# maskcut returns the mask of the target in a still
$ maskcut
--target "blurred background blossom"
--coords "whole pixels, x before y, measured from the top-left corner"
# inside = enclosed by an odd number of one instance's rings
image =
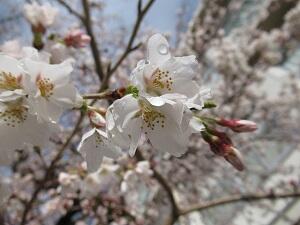
[[[237,148],[242,152],[247,169],[243,172],[234,171],[227,163],[211,153],[208,147],[197,134],[191,138],[188,153],[179,158],[154,152],[148,142],[140,147],[142,153],[133,158],[124,156],[116,161],[105,160],[100,171],[89,175],[85,164],[76,149],[82,135],[87,129],[89,121],[80,117],[79,112],[69,110],[59,121],[63,131],[52,136],[50,145],[44,149],[28,147],[17,152],[12,166],[1,166],[1,195],[8,196],[1,212],[1,224],[37,224],[78,225],[103,224],[120,225],[131,224],[242,225],[300,225],[300,205],[299,196],[275,199],[276,193],[299,193],[300,177],[300,43],[300,1],[293,0],[155,0],[138,29],[134,44],[143,44],[127,55],[111,76],[107,84],[111,89],[127,85],[130,73],[140,59],[144,59],[146,52],[145,43],[153,33],[160,32],[168,37],[174,54],[179,56],[193,54],[197,56],[201,69],[198,82],[201,86],[211,88],[218,107],[211,111],[225,118],[238,118],[255,121],[259,128],[254,134],[241,134],[238,138],[228,128]],[[78,15],[84,15],[83,2],[88,2],[94,36],[104,69],[114,64],[126,48],[137,14],[137,1],[133,0],[47,0],[38,0],[42,4],[51,4],[58,12],[53,25],[47,29],[47,41],[41,48],[51,54],[51,63],[57,63],[71,57],[77,64],[72,79],[82,94],[96,92],[102,84],[99,80],[92,46],[88,46],[91,37],[85,35],[87,28]],[[34,38],[31,26],[24,15],[24,6],[32,1],[18,0],[0,0],[0,51],[17,58],[22,56],[21,46],[31,46]],[[60,148],[66,149],[58,163],[47,173],[47,169]],[[105,101],[97,103],[99,107],[108,106]],[[70,134],[72,138],[66,146],[64,141]],[[268,194],[267,198],[259,200],[261,193]],[[63,39],[68,40],[69,46],[62,44]],[[233,201],[228,204],[220,204],[228,199]],[[143,7],[149,1],[143,0]],[[176,212],[176,206],[183,211]],[[81,124],[76,126],[79,117]],[[76,133],[72,134],[75,125]]]

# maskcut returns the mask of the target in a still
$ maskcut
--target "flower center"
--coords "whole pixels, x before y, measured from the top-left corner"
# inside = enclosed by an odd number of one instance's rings
[[[147,82],[149,89],[155,92],[157,92],[159,93],[164,90],[167,91],[171,91],[172,89],[173,80],[171,76],[169,71],[161,71],[159,68],[155,70],[151,76],[149,81]]]
[[[36,84],[40,91],[40,95],[46,99],[46,100],[50,100],[49,99],[53,94],[54,84],[52,83],[51,82],[49,78],[43,78],[43,77],[39,75],[37,78],[36,83]]]
[[[150,106],[150,105],[143,101],[141,101],[139,102],[141,109],[141,116],[146,126],[152,130],[154,130],[154,129],[156,125],[160,125],[163,129],[165,125],[165,116],[161,113],[157,111]]]
[[[96,148],[98,148],[102,145],[103,141],[101,136],[96,130],[95,134]]]
[[[8,107],[5,111],[1,112],[0,113],[0,121],[9,127],[15,127],[26,121],[28,109],[25,107],[21,105],[16,105],[18,106]]]
[[[21,89],[22,88],[20,83],[21,81],[22,76],[14,76],[12,73],[8,72],[9,73],[2,71],[0,73],[0,89],[8,90],[12,91],[17,89]]]

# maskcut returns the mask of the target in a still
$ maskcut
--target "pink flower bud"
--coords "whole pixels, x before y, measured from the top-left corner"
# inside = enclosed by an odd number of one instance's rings
[[[231,120],[221,119],[217,119],[216,122],[221,126],[227,127],[234,131],[235,132],[252,132],[256,130],[257,128],[257,127],[256,123],[248,120],[237,120],[233,119]]]
[[[66,46],[71,47],[78,48],[82,48],[89,44],[91,40],[90,36],[84,33],[80,30],[78,29],[74,29],[76,30],[71,30],[66,36],[64,39]]]

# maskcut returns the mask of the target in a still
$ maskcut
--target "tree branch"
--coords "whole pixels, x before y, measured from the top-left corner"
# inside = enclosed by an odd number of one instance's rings
[[[30,200],[25,204],[25,206],[20,225],[25,225],[27,221],[27,216],[31,209],[32,209],[33,205],[37,198],[39,193],[43,190],[50,176],[53,172],[55,168],[56,165],[62,156],[63,153],[71,141],[72,139],[76,134],[85,115],[81,114],[71,134],[66,141],[63,146],[59,149],[48,168],[47,168],[43,179],[39,182],[37,187],[33,193]]]
[[[158,182],[159,182],[166,192],[166,193],[171,205],[171,214],[169,218],[165,223],[165,225],[171,225],[177,220],[180,215],[180,211],[177,205],[172,189],[165,178],[154,168],[152,166],[153,176]],[[136,158],[140,161],[146,160],[139,150],[137,150],[135,156],[136,154]]]
[[[232,203],[246,201],[244,202],[249,202],[268,199],[270,200],[274,200],[282,198],[285,198],[300,197],[300,191],[294,191],[296,192],[278,193],[253,193],[241,195],[236,195],[222,198],[214,200],[204,203],[195,205],[189,208],[180,211],[180,215],[184,215],[188,214],[192,212],[206,210],[206,209],[214,207]]]
[[[131,34],[126,48],[124,52],[120,57],[113,67],[111,69],[108,74],[108,76],[112,76],[110,75],[113,74],[121,64],[126,57],[133,51],[140,47],[140,44],[137,45],[133,47],[133,44],[136,37],[142,21],[143,21],[144,17],[152,5],[155,1],[156,0],[148,0],[148,1],[144,8],[142,8],[142,0],[139,0],[137,8],[137,17],[135,22],[134,27]]]
[[[84,18],[82,21],[84,26],[85,26],[87,33],[91,38],[90,46],[91,46],[92,53],[94,60],[95,64],[95,68],[98,75],[100,81],[103,81],[105,75],[103,71],[103,67],[102,64],[100,51],[99,51],[97,42],[93,31],[91,18],[90,11],[89,1],[87,0],[81,0],[83,8],[84,14]]]

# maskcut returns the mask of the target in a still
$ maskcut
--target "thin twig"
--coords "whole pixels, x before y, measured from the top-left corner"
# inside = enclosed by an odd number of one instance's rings
[[[110,74],[108,76],[114,73],[121,64],[126,57],[133,51],[140,47],[140,44],[133,46],[134,41],[136,37],[142,21],[143,21],[144,17],[152,5],[155,1],[156,0],[149,0],[145,6],[146,7],[142,8],[142,2],[143,1],[139,0],[137,8],[138,13],[137,16],[134,26],[126,48],[124,52],[115,64],[111,69],[108,74]]]
[[[78,18],[79,20],[83,21],[84,19],[84,17],[78,12],[74,9],[67,3],[63,0],[57,0],[58,2],[59,3],[66,8],[69,12],[71,14]]]
[[[110,96],[112,92],[110,91],[103,91],[105,92],[95,93],[82,95],[83,99],[95,99],[99,100],[100,99],[104,99]]]

